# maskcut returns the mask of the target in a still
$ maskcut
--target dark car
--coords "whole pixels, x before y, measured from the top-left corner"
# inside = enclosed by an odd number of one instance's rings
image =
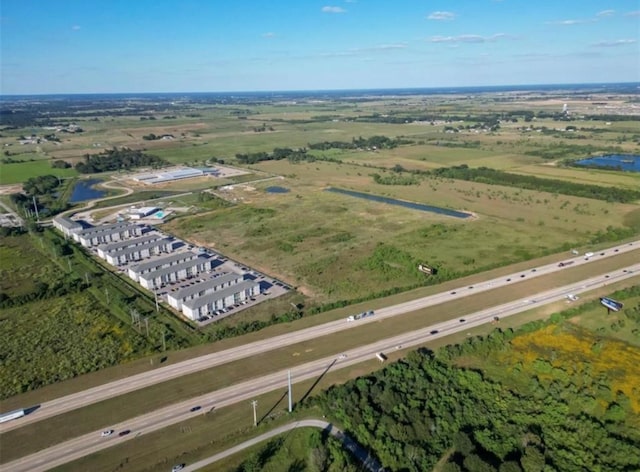
[[[436,330],[431,330],[433,331],[429,331],[431,332],[429,333],[433,335],[438,333],[440,331]]]
[[[190,409],[190,412],[194,412],[200,410],[201,408],[201,406],[195,406]]]
[[[129,430],[124,430],[119,433],[119,435],[120,437],[125,436],[129,434],[130,434],[131,431]]]
[[[466,319],[462,318],[458,320],[460,321],[459,322],[463,323],[466,322]]]

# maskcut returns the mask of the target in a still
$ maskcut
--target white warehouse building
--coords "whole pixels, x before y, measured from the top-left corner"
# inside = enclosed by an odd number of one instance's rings
[[[147,228],[136,224],[126,223],[118,223],[111,225],[107,225],[88,229],[81,232],[73,234],[74,239],[80,243],[83,247],[93,247],[102,244],[125,240],[126,239],[142,235]]]
[[[168,283],[175,282],[197,275],[202,272],[206,272],[211,270],[213,266],[213,259],[207,256],[201,255],[195,258],[176,264],[161,268],[139,275],[138,281],[145,289],[152,290],[159,288]]]
[[[99,246],[97,250],[99,257],[106,260],[107,254],[109,253],[118,251],[124,248],[132,247],[148,243],[148,242],[157,241],[166,237],[160,233],[152,233],[140,237]]]
[[[175,240],[168,238],[158,240],[149,242],[131,247],[126,247],[106,254],[106,260],[110,265],[119,266],[131,262],[138,261],[155,255],[159,255],[163,253],[172,253],[181,243]]]
[[[204,296],[192,299],[187,301],[182,304],[182,312],[188,318],[194,321],[201,317],[209,314],[221,309],[229,307],[249,299],[260,294],[260,283],[252,280],[247,280],[242,282]]]
[[[182,304],[190,300],[210,294],[236,284],[241,283],[244,279],[244,275],[236,273],[226,273],[196,284],[188,286],[182,289],[177,290],[167,293],[167,302],[174,308],[178,310],[182,310]]]
[[[53,218],[53,226],[61,232],[67,237],[73,237],[73,234],[83,232],[83,226],[78,222],[62,216],[57,217]]]
[[[150,272],[188,261],[196,258],[197,254],[190,251],[183,251],[185,252],[180,252],[164,257],[157,258],[145,263],[138,264],[133,266],[128,269],[128,275],[135,281],[139,281],[139,277]]]

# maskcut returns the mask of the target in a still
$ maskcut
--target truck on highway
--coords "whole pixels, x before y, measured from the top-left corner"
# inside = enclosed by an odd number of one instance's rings
[[[584,256],[585,256],[585,260],[587,260],[595,254],[592,252],[586,252]]]
[[[565,267],[570,265],[574,263],[574,261],[568,261],[564,262],[560,262],[558,265],[558,267]]]
[[[25,416],[25,410],[23,409],[18,409],[20,410],[16,410],[2,414],[0,416],[0,423],[2,423],[16,419],[21,418],[19,417]]]
[[[380,352],[376,354],[376,356],[380,362],[385,362],[387,360],[387,356],[384,353]]]

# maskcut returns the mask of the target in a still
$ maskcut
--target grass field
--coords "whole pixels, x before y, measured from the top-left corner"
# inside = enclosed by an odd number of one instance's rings
[[[369,171],[357,166],[322,162],[291,164],[285,161],[271,161],[255,166],[269,173],[287,176],[280,184],[290,189],[288,194],[270,194],[265,192],[268,182],[247,187],[239,186],[224,195],[245,204],[201,215],[177,219],[165,226],[166,230],[201,245],[211,246],[244,263],[282,278],[317,300],[356,298],[385,289],[423,284],[424,276],[415,269],[419,263],[426,262],[439,268],[442,274],[460,274],[537,256],[571,245],[585,245],[596,232],[625,225],[624,216],[635,209],[635,205],[616,205],[596,200],[468,182],[428,179],[415,186],[387,186],[373,183]],[[473,212],[479,217],[471,220],[460,220],[324,192],[327,186],[351,189],[448,208]]]
[[[72,168],[64,169],[52,168],[50,160],[36,160],[34,161],[27,161],[18,163],[4,164],[0,164],[0,185],[14,184],[24,182],[32,177],[47,175],[54,175],[61,178],[68,177],[72,177],[79,174]]]

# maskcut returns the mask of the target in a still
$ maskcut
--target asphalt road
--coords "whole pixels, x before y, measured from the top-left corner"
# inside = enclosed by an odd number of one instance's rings
[[[42,403],[36,411],[17,420],[0,424],[0,434],[13,429],[117,396],[196,372],[279,348],[313,339],[347,329],[355,328],[363,324],[381,319],[399,315],[512,284],[525,280],[550,274],[564,269],[553,263],[478,283],[472,286],[466,286],[377,310],[374,316],[351,322],[342,319],[316,326],[202,356],[128,377],[72,394]],[[574,267],[604,258],[637,250],[640,246],[640,240],[597,252],[587,261],[583,255],[564,260],[574,262],[568,267]]]
[[[182,402],[171,405],[111,426],[117,432],[108,438],[100,438],[100,430],[89,433],[3,465],[3,469],[15,472],[41,472],[120,443],[199,415],[210,414],[214,409],[249,400],[268,392],[279,389],[287,390],[287,369],[246,381]],[[375,358],[376,353],[422,345],[429,341],[490,322],[496,317],[505,318],[538,306],[562,300],[570,293],[577,294],[640,275],[640,262],[628,267],[533,295],[529,298],[515,301],[467,315],[463,322],[458,319],[449,320],[414,331],[393,337],[291,368],[292,382],[298,382],[319,377],[325,373]],[[121,438],[117,433],[123,430],[132,431]],[[201,406],[197,412],[189,411],[194,406]]]
[[[338,428],[327,422],[320,420],[309,419],[294,422],[281,426],[226,450],[190,465],[188,464],[181,470],[184,472],[193,472],[262,442],[290,431],[297,428],[310,427],[318,428],[324,430],[337,439],[342,442],[344,448],[350,451],[356,459],[360,461],[364,470],[371,472],[377,472],[382,470],[381,465],[369,455],[367,451]]]

